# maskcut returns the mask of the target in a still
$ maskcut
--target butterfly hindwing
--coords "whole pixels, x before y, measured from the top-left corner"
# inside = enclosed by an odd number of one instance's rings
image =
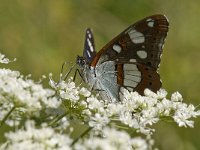
[[[138,63],[134,64],[130,64],[127,63],[123,64],[117,64],[117,77],[118,85],[121,85],[119,86],[129,90],[130,91],[136,91],[142,95],[145,88],[151,89],[154,93],[155,92],[160,89],[161,85],[160,76],[155,70],[155,69],[146,65]]]
[[[96,54],[94,40],[93,34],[90,28],[89,27],[86,31],[85,40],[84,46],[83,57],[89,65],[90,62],[91,64],[91,62],[95,56]]]

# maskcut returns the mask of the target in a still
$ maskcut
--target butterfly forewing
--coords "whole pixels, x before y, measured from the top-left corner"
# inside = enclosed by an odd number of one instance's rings
[[[134,57],[137,61],[138,62],[144,63],[156,69],[157,69],[160,63],[160,59],[162,52],[164,41],[167,35],[168,29],[168,25],[169,25],[168,21],[166,17],[162,15],[153,15],[155,16],[148,17],[137,23],[131,28],[127,31],[128,35],[129,35],[130,39],[125,39],[128,41],[127,44],[127,49],[129,49],[132,53],[131,57],[130,59]]]
[[[85,40],[84,46],[83,57],[84,59],[88,64],[91,63],[91,62],[95,56],[96,54],[94,40],[93,34],[90,28],[89,27],[86,31]]]
[[[95,67],[95,65],[100,63],[111,60],[116,62],[116,68],[117,82],[120,87],[124,87],[132,91],[137,91],[141,94],[143,94],[144,89],[148,88],[155,92],[161,87],[160,77],[157,71],[160,63],[160,59],[162,52],[164,42],[167,35],[169,22],[166,17],[162,15],[153,15],[139,21],[129,27],[116,37],[110,42],[101,49],[96,55],[90,65]]]
[[[92,66],[95,66],[99,58],[103,55],[107,55],[109,60],[114,60],[122,62],[133,62],[144,63],[157,69],[160,62],[160,58],[165,38],[166,38],[168,30],[168,25],[169,25],[168,21],[166,17],[162,15],[154,15],[141,20],[134,24],[129,27],[116,37],[110,42],[101,49],[97,54],[95,58],[92,62]]]

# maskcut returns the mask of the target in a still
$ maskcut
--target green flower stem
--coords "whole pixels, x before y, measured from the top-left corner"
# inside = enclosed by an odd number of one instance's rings
[[[93,127],[89,127],[88,129],[84,131],[81,135],[74,140],[71,145],[72,146],[81,138],[85,136]]]
[[[67,113],[65,113],[61,115],[52,120],[49,124],[49,126],[52,126],[61,119],[65,116],[66,116]]]
[[[14,105],[11,109],[6,115],[0,123],[0,127],[2,127],[5,122],[13,111],[14,111],[16,107]]]
[[[129,130],[130,128],[126,126],[127,127],[123,126],[116,125],[114,126],[120,129]]]

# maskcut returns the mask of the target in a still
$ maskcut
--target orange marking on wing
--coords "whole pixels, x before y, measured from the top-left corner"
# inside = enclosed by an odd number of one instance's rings
[[[123,64],[117,64],[117,82],[119,85],[123,85]]]

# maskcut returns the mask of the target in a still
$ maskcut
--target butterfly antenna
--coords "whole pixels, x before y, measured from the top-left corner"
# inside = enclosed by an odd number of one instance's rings
[[[64,67],[67,63],[66,60],[62,65],[60,74],[60,78],[58,82],[57,81],[57,85],[61,82],[63,73]]]
[[[61,76],[63,73],[64,67],[67,63],[68,62],[64,62],[62,65],[61,70],[61,74],[60,72]]]
[[[67,64],[73,64],[70,62],[65,61],[62,65],[61,69],[60,78],[57,84],[59,84],[62,80],[66,80],[71,72],[75,65],[74,63],[70,68],[71,69],[66,69],[69,70],[63,78],[63,71],[65,66],[67,66]]]
[[[69,75],[72,71],[76,64],[75,62],[68,70],[68,71],[65,75],[62,80],[64,80],[65,81],[68,77]]]

